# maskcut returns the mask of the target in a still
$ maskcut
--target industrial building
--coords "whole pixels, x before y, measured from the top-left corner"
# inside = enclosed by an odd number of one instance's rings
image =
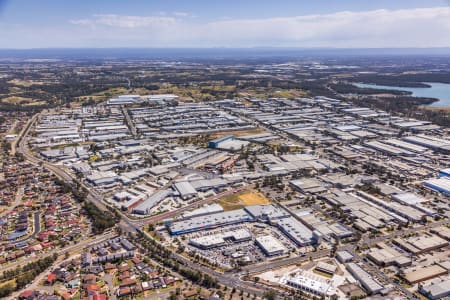
[[[446,279],[438,282],[434,282],[428,285],[424,285],[419,288],[419,292],[421,293],[429,299],[434,300],[440,299],[444,299],[446,297],[450,296],[450,279]]]
[[[379,243],[377,248],[373,248],[368,252],[367,256],[370,260],[374,261],[377,265],[385,267],[395,265],[399,267],[404,267],[412,264],[411,259],[393,248],[383,243]]]
[[[437,192],[443,193],[445,195],[450,196],[450,178],[448,177],[443,177],[439,178],[436,178],[427,180],[423,182],[423,185],[428,188]]]
[[[347,251],[345,250],[341,251],[336,252],[336,258],[337,258],[339,262],[343,263],[347,263],[352,261],[353,259],[353,255]]]
[[[214,204],[206,204],[203,206],[199,208],[185,213],[178,218],[182,219],[187,219],[200,216],[212,214],[222,212],[224,211],[223,207],[216,203],[212,203]]]
[[[252,239],[252,236],[250,231],[246,229],[239,229],[237,230],[232,230],[222,233],[218,233],[210,235],[203,236],[195,238],[191,238],[188,243],[201,249],[209,249],[226,245],[227,241],[233,242],[234,243],[248,241]]]
[[[300,192],[312,194],[320,193],[325,191],[327,190],[323,183],[320,181],[316,179],[310,178],[302,178],[304,179],[294,180],[290,181],[289,183],[292,188]]]
[[[321,239],[320,233],[312,231],[302,223],[291,216],[284,211],[272,205],[255,205],[248,206],[243,209],[234,210],[193,217],[188,219],[176,221],[172,223],[168,224],[168,230],[172,235],[176,235],[208,229],[214,228],[222,226],[255,221],[266,222],[276,227],[299,246],[306,246],[320,243]]]
[[[324,272],[332,275],[336,272],[337,268],[337,266],[336,265],[324,262],[320,262],[316,265],[315,269],[321,272]]]
[[[137,103],[142,100],[141,99],[140,95],[120,95],[115,98],[112,98],[107,101],[107,104],[110,105],[125,105]]]
[[[365,142],[364,145],[371,148],[389,155],[396,156],[412,156],[416,155],[412,152],[392,145],[387,144],[377,141],[372,141],[368,142]]]
[[[403,249],[415,255],[417,255],[425,253],[436,250],[449,245],[449,242],[438,236],[432,235],[422,234],[422,235],[405,238],[397,238],[393,240],[393,243],[397,245]]]
[[[156,204],[160,202],[173,193],[172,190],[166,189],[159,191],[152,195],[142,202],[133,208],[132,207],[132,212],[135,214],[146,215],[151,213],[151,210]]]
[[[450,168],[448,168],[440,170],[438,175],[440,176],[438,177],[449,177],[450,179]]]
[[[363,288],[371,294],[375,294],[383,290],[383,286],[378,282],[368,273],[357,264],[352,262],[347,264],[346,269],[351,273],[353,277],[359,281]]]
[[[293,241],[299,246],[304,247],[302,246],[307,246],[320,243],[321,237],[319,233],[315,231],[312,231],[299,221],[292,217],[280,219],[276,221],[275,226]]]
[[[450,153],[450,141],[443,139],[431,136],[421,134],[421,135],[403,137],[402,139],[407,142],[415,144],[438,151],[445,153]]]
[[[302,291],[311,295],[322,297],[330,297],[336,293],[336,292],[332,285],[330,280],[308,271],[304,270],[301,270],[294,274],[289,274],[281,278],[281,283]]]
[[[245,147],[249,144],[249,142],[244,140],[239,140],[237,139],[233,136],[224,136],[226,137],[219,138],[208,142],[208,146],[209,148],[226,150],[229,151],[237,151]]]
[[[178,235],[196,231],[215,228],[221,226],[237,224],[250,221],[253,221],[253,219],[246,211],[242,209],[228,211],[202,216],[194,217],[186,220],[178,221],[174,222],[169,225],[169,230],[172,235]]]
[[[250,214],[254,219],[263,222],[274,222],[279,219],[286,218],[290,216],[287,212],[279,207],[277,207],[273,205],[251,205],[253,206],[248,206],[244,208],[246,212]]]
[[[284,254],[286,252],[286,248],[274,237],[271,235],[263,235],[265,236],[260,236],[255,239],[255,242],[267,256],[275,256]]]
[[[424,281],[443,275],[447,275],[448,271],[444,268],[436,264],[437,265],[433,265],[415,270],[409,271],[405,271],[403,276],[406,281],[411,284],[412,284]]]
[[[197,195],[197,192],[191,184],[187,181],[183,181],[179,182],[175,182],[173,185],[176,191],[177,191],[181,198],[185,200],[193,197]]]

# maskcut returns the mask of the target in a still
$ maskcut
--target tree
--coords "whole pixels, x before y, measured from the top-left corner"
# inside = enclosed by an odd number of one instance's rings
[[[270,300],[274,300],[276,299],[276,295],[275,291],[268,291],[264,293],[263,298],[264,299]]]

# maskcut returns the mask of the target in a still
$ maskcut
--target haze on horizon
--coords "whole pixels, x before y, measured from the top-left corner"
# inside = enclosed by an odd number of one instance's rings
[[[88,2],[47,0],[36,1],[28,0],[0,0],[0,48],[149,48],[200,48],[223,47],[237,48],[256,47],[287,47],[310,48],[314,47],[351,48],[427,48],[450,47],[450,2],[439,0],[386,1],[352,0],[337,1],[325,0],[314,1],[290,0],[285,1],[257,0],[217,2],[202,0],[184,1],[180,0],[166,1],[139,1],[93,0]]]

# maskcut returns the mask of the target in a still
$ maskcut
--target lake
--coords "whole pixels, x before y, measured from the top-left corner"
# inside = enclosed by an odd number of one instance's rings
[[[385,89],[407,91],[412,92],[412,96],[418,97],[422,97],[435,98],[440,100],[428,106],[437,107],[450,107],[450,84],[438,83],[434,83],[424,82],[432,87],[428,88],[421,88],[403,87],[389,86],[370,84],[364,84],[360,83],[354,84],[358,87],[363,88]]]

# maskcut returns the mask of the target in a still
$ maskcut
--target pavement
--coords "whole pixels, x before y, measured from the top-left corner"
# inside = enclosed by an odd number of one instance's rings
[[[110,300],[116,300],[116,295],[114,287],[113,276],[110,274],[105,274],[103,277],[103,279],[106,283],[110,292],[109,297]]]
[[[330,255],[330,249],[320,250],[313,252],[308,253],[302,256],[291,257],[289,258],[277,260],[270,262],[262,264],[245,266],[241,269],[245,272],[243,273],[253,274],[262,273],[274,269],[282,268],[283,267],[308,261],[312,258],[313,259],[324,257]]]

